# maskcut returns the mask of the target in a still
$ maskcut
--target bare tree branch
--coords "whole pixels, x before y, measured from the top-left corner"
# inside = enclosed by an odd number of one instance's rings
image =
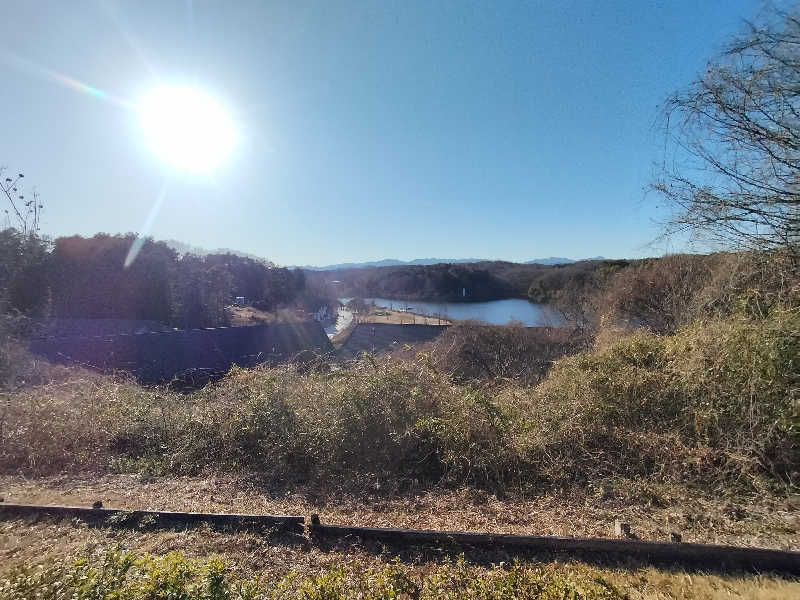
[[[784,249],[797,257],[800,247],[800,16],[773,10],[761,24],[749,24],[747,32],[731,41],[726,50],[710,62],[704,75],[668,100],[664,107],[666,144],[664,161],[651,189],[667,201],[675,210],[667,226],[667,234],[688,231],[700,238],[711,239],[733,248]]]

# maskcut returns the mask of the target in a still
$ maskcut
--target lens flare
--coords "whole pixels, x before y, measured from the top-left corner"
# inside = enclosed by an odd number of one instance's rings
[[[11,53],[5,52],[0,54],[0,63],[6,65],[30,76],[56,83],[64,87],[103,101],[128,109],[134,109],[135,105],[129,101],[99,88],[95,87],[68,75],[60,73]]]

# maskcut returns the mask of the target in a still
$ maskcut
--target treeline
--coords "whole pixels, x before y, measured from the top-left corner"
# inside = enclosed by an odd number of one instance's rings
[[[629,261],[599,260],[557,265],[523,264],[500,261],[490,261],[475,263],[375,267],[312,272],[308,272],[309,279],[325,286],[335,285],[342,296],[357,297],[383,297],[410,300],[466,301],[484,301],[511,298],[526,298],[543,303],[550,302],[563,290],[583,287],[584,283],[593,280],[597,272],[612,272],[628,265]]]
[[[267,311],[292,304],[314,309],[325,300],[324,293],[314,291],[307,286],[303,271],[276,267],[268,263],[231,254],[181,255],[166,244],[147,238],[139,241],[135,234],[118,235],[98,234],[90,238],[76,236],[59,238],[52,242],[37,236],[25,235],[14,229],[0,231],[0,301],[3,311],[14,309],[31,316],[137,319],[157,321],[178,327],[204,327],[226,325],[229,317],[225,309],[236,296],[243,296],[260,308]]]
[[[469,263],[467,264],[442,264],[419,266],[399,266],[359,268],[330,271],[311,271],[307,273],[309,279],[325,286],[333,285],[339,292],[341,296],[364,297],[383,297],[412,300],[475,301],[490,300],[508,297],[513,294],[507,283],[499,278],[482,263]]]

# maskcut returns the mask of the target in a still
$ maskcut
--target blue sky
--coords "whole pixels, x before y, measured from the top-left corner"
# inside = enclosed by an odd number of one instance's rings
[[[385,258],[478,257],[523,260],[546,256],[634,257],[682,249],[677,245],[648,245],[658,234],[659,209],[643,194],[663,142],[657,129],[658,106],[669,94],[701,73],[708,58],[760,8],[757,1],[587,2],[300,1],[282,2],[6,2],[0,24],[0,129],[0,165],[25,173],[27,183],[36,185],[46,206],[42,229],[50,236],[141,231],[158,195],[166,194],[149,234],[210,248],[229,247],[264,256],[282,264],[324,264]],[[228,109],[241,135],[231,155],[212,175],[180,173],[163,163],[146,143],[134,106],[153,88],[163,84],[190,86],[214,97]],[[92,87],[96,92],[65,83],[64,76]]]

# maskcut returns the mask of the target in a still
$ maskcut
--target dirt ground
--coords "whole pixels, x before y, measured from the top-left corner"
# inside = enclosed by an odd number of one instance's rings
[[[443,318],[433,317],[402,311],[376,307],[367,315],[358,315],[359,322],[370,323],[409,324],[440,325],[448,325],[452,322]]]
[[[404,311],[376,308],[367,315],[358,315],[358,322],[375,323],[408,324],[443,325],[452,324],[448,319],[429,317]],[[275,321],[275,315],[249,306],[232,306],[227,309],[230,315],[232,326],[247,326],[271,323]]]

